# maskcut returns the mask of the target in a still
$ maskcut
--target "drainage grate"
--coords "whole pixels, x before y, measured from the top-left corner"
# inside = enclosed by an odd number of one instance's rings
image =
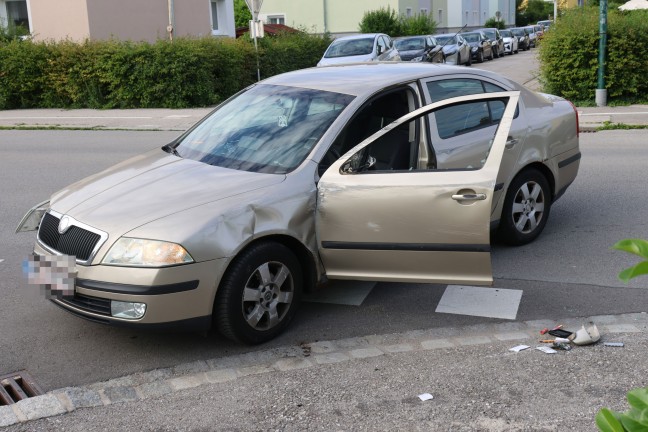
[[[0,376],[0,406],[10,405],[27,398],[43,394],[42,389],[37,385],[32,377],[25,371],[22,371]]]

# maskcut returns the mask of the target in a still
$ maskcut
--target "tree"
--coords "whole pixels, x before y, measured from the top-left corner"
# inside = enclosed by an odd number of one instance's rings
[[[503,20],[499,20],[495,17],[491,17],[485,22],[484,27],[489,28],[505,29],[506,25],[504,21]]]
[[[249,26],[249,21],[253,18],[245,1],[245,0],[234,0],[234,9],[235,27],[245,27]]]
[[[417,14],[411,17],[407,17],[401,14],[400,20],[401,36],[419,35],[432,34],[436,33],[437,25],[431,14]],[[396,34],[391,36],[397,36]]]
[[[363,17],[359,24],[359,31],[362,33],[384,33],[393,36],[397,36],[401,35],[401,23],[395,10],[391,9],[388,5],[387,9],[381,8],[377,10],[369,11],[365,12]]]

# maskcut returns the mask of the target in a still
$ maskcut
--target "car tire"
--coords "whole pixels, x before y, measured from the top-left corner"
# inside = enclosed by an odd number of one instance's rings
[[[466,62],[466,66],[471,66],[472,64],[472,54],[470,53],[469,52],[468,59]]]
[[[284,330],[296,313],[301,297],[303,280],[301,267],[294,253],[287,247],[281,244],[272,242],[261,242],[253,245],[239,254],[230,265],[218,288],[213,311],[214,326],[224,336],[235,341],[248,344],[258,344],[271,340]]]
[[[490,55],[489,58],[490,61],[494,60],[493,50],[491,49]]]
[[[479,63],[483,63],[484,61],[484,56],[483,51],[479,51],[478,54],[477,62]]]
[[[493,57],[495,58],[499,58],[499,56],[498,49],[496,48],[492,50],[493,52]]]
[[[551,206],[552,196],[547,179],[538,169],[530,168],[518,174],[509,185],[504,204],[498,233],[501,241],[508,244],[517,246],[529,243],[539,236],[545,226],[549,216]]]

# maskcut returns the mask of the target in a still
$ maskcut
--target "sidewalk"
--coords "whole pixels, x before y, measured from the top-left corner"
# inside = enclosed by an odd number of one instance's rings
[[[140,109],[118,110],[101,110],[83,109],[77,110],[43,109],[14,110],[0,111],[0,128],[11,128],[30,127],[34,128],[89,129],[159,130],[184,131],[210,112],[214,108],[198,108],[194,109]],[[581,132],[593,132],[605,122],[620,123],[628,125],[648,125],[648,105],[632,105],[621,107],[578,107]]]
[[[549,354],[533,349],[540,345],[539,329],[555,325],[554,321],[545,320],[414,331],[291,346],[226,358],[195,362],[114,379],[82,387],[60,389],[0,409],[0,426],[8,426],[7,431],[183,430],[279,430],[292,431],[315,430],[535,431],[560,430],[593,431],[596,412],[604,405],[621,412],[628,409],[625,394],[629,389],[648,386],[648,362],[644,359],[648,348],[648,313],[561,320],[566,329],[575,330],[590,320],[596,323],[603,338],[597,344]],[[521,344],[529,345],[530,349],[511,353],[510,348]],[[607,347],[604,342],[623,342],[624,347]],[[418,397],[428,392],[433,399],[424,401]]]

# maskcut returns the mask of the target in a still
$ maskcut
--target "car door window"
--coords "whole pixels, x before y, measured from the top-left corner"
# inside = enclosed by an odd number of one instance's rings
[[[388,45],[384,37],[380,36],[378,40],[378,47],[379,47],[378,51],[380,55],[385,54],[388,48]]]

